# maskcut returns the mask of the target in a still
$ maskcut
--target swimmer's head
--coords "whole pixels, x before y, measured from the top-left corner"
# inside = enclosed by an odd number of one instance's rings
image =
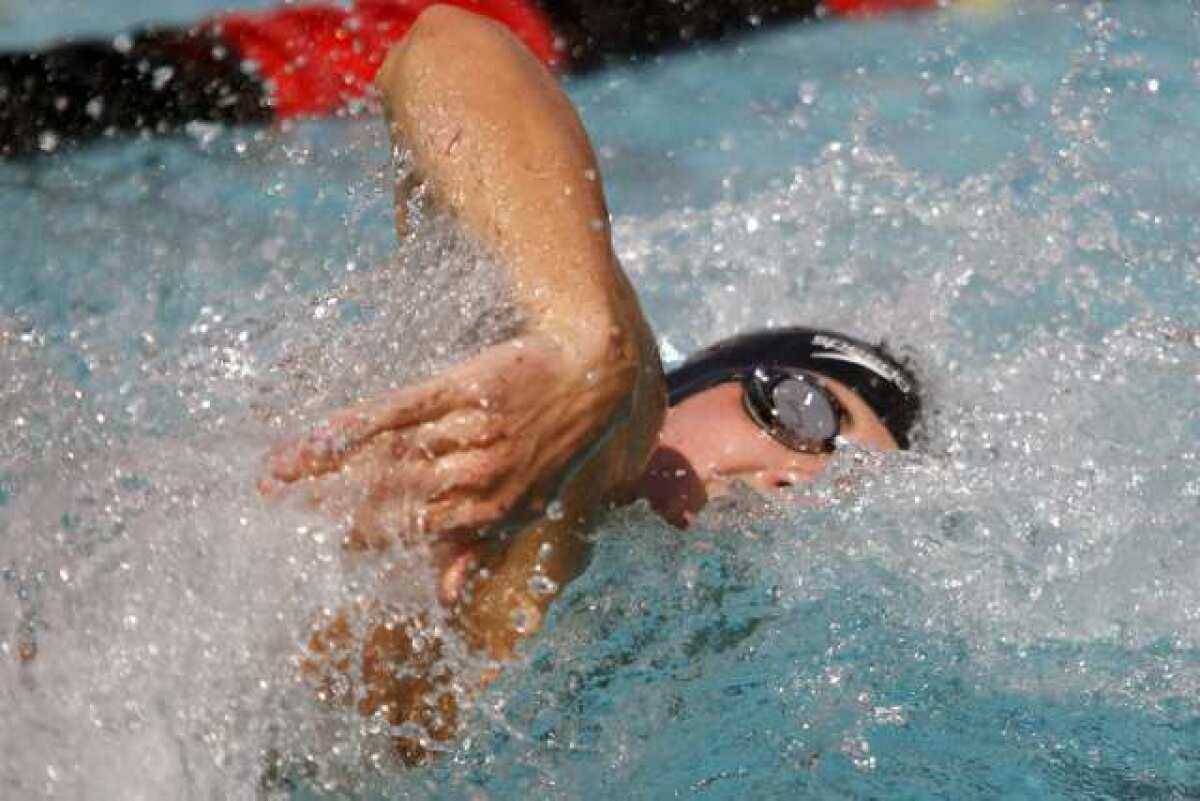
[[[878,450],[909,448],[920,409],[917,380],[911,371],[883,349],[829,330],[789,328],[736,336],[700,351],[666,376],[671,405],[642,487],[643,493],[666,518],[682,524],[710,498],[723,493],[736,479],[765,490],[794,485],[816,477],[840,441]]]
[[[833,331],[794,327],[740,335],[717,343],[693,355],[667,376],[670,405],[676,406],[692,396],[720,383],[743,380],[756,374],[780,370],[813,373],[839,382],[859,395],[889,431],[899,448],[907,449],[911,442],[911,434],[920,410],[918,383],[912,372],[884,349]]]

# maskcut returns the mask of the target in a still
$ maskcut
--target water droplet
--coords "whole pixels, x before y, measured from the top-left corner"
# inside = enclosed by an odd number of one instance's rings
[[[152,75],[152,86],[155,91],[161,91],[172,79],[175,73],[174,67],[164,65],[153,70]]]
[[[663,363],[669,366],[674,364],[683,360],[684,356],[665,335],[659,337],[659,349]]]
[[[538,595],[550,595],[556,592],[559,587],[558,583],[543,574],[536,574],[528,580],[528,586],[531,592]]]
[[[873,716],[876,723],[882,725],[904,725],[907,721],[904,715],[904,711],[902,706],[896,705],[894,706],[876,706],[873,711]]]
[[[509,614],[510,622],[517,633],[525,633],[529,630],[531,622],[530,616],[526,610],[522,608],[516,608]]]

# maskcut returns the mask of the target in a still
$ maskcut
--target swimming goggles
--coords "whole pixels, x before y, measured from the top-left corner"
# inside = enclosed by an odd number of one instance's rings
[[[669,402],[672,406],[699,392],[723,382],[737,381],[747,385],[747,411],[781,442],[795,442],[808,449],[822,442],[821,450],[827,450],[836,433],[842,410],[821,384],[804,406],[808,394],[784,384],[780,376],[807,375],[811,384],[814,376],[835,380],[857,394],[879,418],[901,448],[907,448],[921,408],[919,386],[913,373],[881,348],[831,330],[791,327],[743,334],[716,343],[696,353],[666,374]],[[761,371],[765,379],[754,378]]]
[[[743,404],[749,416],[764,432],[789,449],[803,453],[819,454],[832,452],[845,415],[844,408],[814,374],[801,370],[773,367],[757,367],[742,378]]]

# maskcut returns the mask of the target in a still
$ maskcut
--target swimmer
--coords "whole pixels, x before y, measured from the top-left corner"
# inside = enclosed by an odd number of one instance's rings
[[[212,124],[260,123],[341,113],[364,97],[389,48],[403,36],[418,14],[435,0],[355,0],[348,8],[340,4],[302,3],[259,11],[226,11],[187,27],[150,27],[103,39],[74,40],[31,52],[0,52],[0,158],[52,153],[123,133],[149,135],[186,130],[189,124],[209,123],[196,131],[212,131]],[[717,40],[741,30],[820,14],[857,15],[938,6],[935,0],[705,0],[452,0],[453,4],[490,17],[511,29],[540,60],[559,71],[584,71],[614,59],[631,59],[698,41]]]
[[[613,250],[605,200],[594,154],[579,118],[547,69],[504,27],[458,8],[438,5],[424,11],[404,40],[391,50],[377,77],[395,145],[409,152],[415,173],[406,183],[458,222],[498,263],[525,318],[518,335],[425,380],[338,411],[306,435],[279,444],[268,457],[261,488],[271,500],[297,496],[346,526],[344,549],[360,556],[381,555],[418,537],[429,543],[441,603],[467,645],[499,663],[512,658],[518,643],[538,630],[552,600],[582,568],[588,551],[582,533],[603,510],[641,498],[677,526],[686,526],[705,503],[741,481],[766,491],[807,481],[819,473],[841,442],[882,450],[909,446],[919,409],[916,381],[908,370],[877,348],[838,333],[798,328],[752,333],[715,344],[664,376],[652,331]],[[428,738],[396,737],[397,752],[409,763],[425,760],[428,744],[453,737],[459,711],[447,677],[429,675],[441,646],[433,636],[416,637],[428,620],[399,616],[380,599],[349,608],[313,630],[303,667],[325,698],[385,717],[392,724],[418,723]],[[397,226],[405,231],[405,197],[397,197]]]

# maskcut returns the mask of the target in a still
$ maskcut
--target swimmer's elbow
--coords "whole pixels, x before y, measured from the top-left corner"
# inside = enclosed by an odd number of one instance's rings
[[[473,74],[479,73],[480,65],[487,64],[489,69],[496,69],[499,60],[521,49],[507,29],[490,19],[453,6],[440,4],[427,7],[422,11],[405,36],[390,49],[375,78],[375,84],[389,106],[396,103],[430,78],[446,74],[456,62]],[[444,92],[437,90],[436,95],[443,96]]]
[[[439,3],[428,6],[420,12],[409,33],[409,37],[419,40],[423,38],[450,35],[457,36],[468,32],[474,27],[494,27],[495,23],[482,16],[453,5]]]
[[[406,37],[414,46],[421,46],[433,40],[450,40],[457,44],[468,38],[473,39],[472,44],[480,44],[478,37],[507,39],[508,29],[491,18],[449,4],[434,4],[424,9],[418,16]]]

